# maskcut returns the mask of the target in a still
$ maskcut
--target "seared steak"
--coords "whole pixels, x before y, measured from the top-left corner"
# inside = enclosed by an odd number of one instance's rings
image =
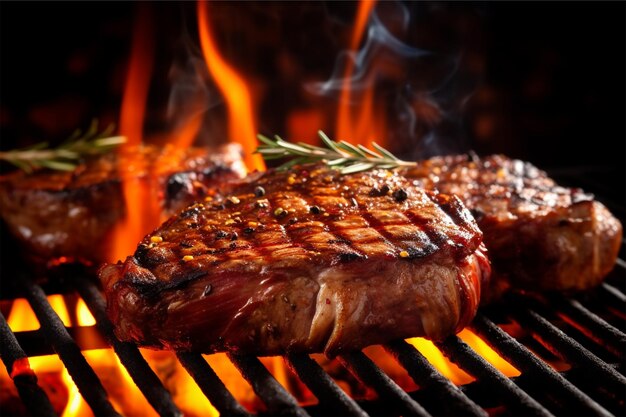
[[[417,184],[427,189],[458,196],[472,212],[484,234],[484,239],[493,268],[492,288],[482,293],[487,300],[494,298],[509,287],[528,290],[583,290],[597,285],[614,266],[621,241],[622,225],[602,204],[581,190],[560,187],[542,171],[528,163],[498,155],[481,158],[461,155],[434,158],[420,163],[418,168],[405,170],[404,175],[418,180]]]
[[[211,352],[229,349],[266,356],[291,351],[324,352],[329,355],[399,338],[420,336],[438,340],[461,329],[475,316],[482,282],[489,277],[490,268],[481,248],[481,233],[470,213],[456,197],[424,191],[399,174],[381,170],[342,176],[322,165],[310,165],[283,172],[273,170],[252,176],[221,198],[192,205],[143,239],[134,254],[123,263],[103,266],[99,272],[108,302],[108,312],[120,339],[151,347]]]
[[[44,170],[29,174],[19,171],[0,178],[0,213],[10,231],[22,245],[25,252],[35,261],[45,263],[62,257],[96,263],[106,259],[108,239],[107,235],[126,213],[121,178],[136,180],[137,186],[145,188],[162,210],[163,217],[168,216],[206,194],[224,181],[244,176],[244,170],[239,147],[234,144],[215,149],[192,148],[184,151],[170,147],[145,146],[130,148],[119,154],[113,153],[98,156],[88,160],[72,172]],[[158,225],[158,221],[145,232]]]

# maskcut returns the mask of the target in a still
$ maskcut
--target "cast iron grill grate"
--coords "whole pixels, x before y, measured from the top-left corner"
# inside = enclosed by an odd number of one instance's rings
[[[459,387],[439,372],[415,347],[402,340],[391,342],[383,347],[411,377],[420,389],[407,393],[363,352],[354,352],[340,356],[338,361],[362,383],[378,394],[375,400],[356,400],[348,396],[337,383],[309,354],[291,354],[284,357],[287,366],[316,397],[319,404],[304,407],[273,377],[257,357],[229,353],[229,359],[249,383],[266,408],[262,415],[319,416],[415,415],[419,416],[458,415],[476,416],[501,415],[567,416],[572,415],[606,416],[626,414],[626,259],[624,243],[617,264],[605,282],[593,291],[568,297],[560,294],[532,295],[510,295],[499,305],[482,309],[470,326],[471,330],[522,373],[517,377],[506,377],[456,335],[436,344],[446,357],[477,380]],[[134,344],[121,342],[114,337],[112,325],[105,313],[105,302],[95,282],[81,270],[69,267],[59,279],[43,286],[28,279],[18,279],[19,285],[9,294],[10,298],[26,296],[42,327],[35,331],[12,332],[0,313],[0,355],[19,392],[20,397],[31,414],[44,416],[55,415],[49,399],[37,383],[37,378],[25,365],[29,356],[57,353],[95,415],[119,415],[110,402],[97,374],[85,360],[81,351],[111,346],[133,380],[154,410],[161,416],[178,416],[183,415],[167,390]],[[237,401],[200,353],[178,352],[177,359],[216,409],[224,416],[250,416],[250,412]],[[84,300],[96,321],[96,325],[65,327],[49,303],[46,294],[71,294]],[[558,372],[545,359],[551,356],[570,365],[570,370]],[[510,335],[506,330],[511,323],[524,329],[524,337]],[[623,213],[623,204],[612,205],[621,208],[614,213]]]
[[[458,387],[438,372],[416,348],[401,340],[383,346],[408,373],[420,388],[414,392],[406,392],[361,351],[339,356],[340,363],[360,381],[378,394],[377,400],[357,401],[347,395],[314,359],[305,354],[290,354],[284,358],[288,366],[319,400],[316,406],[301,407],[293,396],[280,385],[256,357],[236,354],[228,356],[267,407],[266,414],[299,416],[316,415],[461,415],[482,416],[492,413],[511,415],[589,415],[606,416],[623,414],[626,400],[625,354],[626,350],[626,316],[618,314],[626,310],[626,295],[618,287],[626,272],[626,263],[620,260],[606,283],[589,293],[568,298],[557,293],[544,296],[514,295],[508,297],[505,304],[483,310],[469,327],[504,358],[521,371],[521,376],[507,378],[456,335],[436,344],[448,358],[466,372],[476,378],[475,382]],[[98,377],[82,355],[81,349],[111,346],[145,397],[160,416],[182,415],[168,392],[135,345],[116,340],[111,323],[106,316],[104,300],[93,280],[79,274],[69,273],[65,285],[76,290],[92,312],[100,338],[90,346],[79,346],[80,333],[94,334],[93,327],[66,328],[48,302],[45,289],[30,280],[23,280],[22,290],[41,324],[40,330],[13,333],[0,315],[1,356],[18,389],[23,402],[34,415],[54,415],[49,400],[38,386],[34,374],[18,370],[27,356],[55,352],[64,363],[83,397],[96,415],[117,415]],[[178,359],[213,405],[224,415],[250,415],[248,411],[238,403],[204,358],[198,353],[178,352]],[[544,349],[570,364],[571,370],[559,373],[530,350]],[[516,322],[533,337],[522,344],[496,323]]]

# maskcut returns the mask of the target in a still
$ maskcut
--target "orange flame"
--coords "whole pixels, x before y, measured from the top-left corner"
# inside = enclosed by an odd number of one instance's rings
[[[14,300],[14,301],[8,316],[7,322],[9,326],[14,332],[23,331],[30,331],[40,329],[40,324],[34,312],[26,299],[19,298]]]
[[[62,382],[68,387],[69,393],[68,401],[64,411],[61,417],[75,417],[81,415],[90,415],[92,414],[88,406],[82,397],[77,387],[73,381],[66,368],[63,368],[62,373]]]
[[[461,385],[466,384],[475,380],[476,379],[466,373],[453,363],[447,359],[439,349],[429,340],[422,338],[412,338],[407,340],[407,342],[414,346],[418,350],[419,350],[438,371],[447,378],[451,380],[456,385]]]
[[[135,28],[120,118],[120,133],[128,137],[128,143],[120,149],[120,163],[127,214],[114,233],[114,250],[110,260],[121,259],[134,251],[135,246],[145,233],[158,224],[160,213],[156,196],[152,169],[134,151],[143,142],[143,124],[153,63],[154,47],[148,5],[139,2],[140,11]],[[246,163],[250,169],[264,170],[265,166],[261,157],[252,153],[257,145],[253,97],[246,82],[222,57],[211,34],[208,3],[199,0],[197,6],[200,40],[207,67],[225,99],[228,111],[228,139],[242,144],[246,153]],[[383,141],[386,124],[382,110],[377,108],[374,85],[368,87],[358,105],[354,105],[351,82],[356,62],[349,60],[344,71],[344,85],[339,99],[336,139],[368,145],[374,140]],[[84,352],[85,357],[101,379],[115,408],[126,415],[156,415],[111,348]],[[185,415],[218,416],[217,411],[171,352],[141,351]],[[204,357],[237,400],[252,410],[259,408],[259,400],[249,385],[224,353]],[[70,394],[62,416],[92,415],[58,356],[28,358],[35,373],[43,371],[58,372]],[[475,379],[447,359],[433,343],[422,338],[412,338],[407,341],[418,349],[442,374],[458,385],[469,383]],[[508,377],[519,375],[519,371],[503,359],[470,330],[464,330],[458,336]],[[289,131],[302,132],[291,137],[310,137],[325,120],[324,113],[316,110],[306,110],[291,115]],[[9,325],[15,332],[39,329],[39,322],[25,299],[16,299],[8,318]],[[190,146],[202,126],[202,115],[198,114],[191,117],[168,138],[168,143],[182,149]],[[376,0],[360,0],[350,43],[350,52],[357,52]],[[404,389],[413,389],[404,370],[392,361],[379,349],[368,348],[369,353]],[[294,386],[295,379],[287,369],[281,357],[261,358],[265,366],[288,391],[299,391]],[[76,306],[77,323],[81,326],[92,326],[96,322],[84,302],[80,299]],[[54,295],[47,298],[66,326],[70,326],[70,318],[62,296]],[[337,380],[338,384],[349,393],[352,389],[350,380]],[[328,360],[313,356],[328,369]]]
[[[137,243],[147,232],[158,225],[160,210],[158,204],[158,196],[154,195],[157,187],[152,187],[150,173],[143,160],[137,157],[137,150],[143,142],[143,123],[145,116],[148,93],[153,64],[154,46],[152,38],[151,12],[148,3],[138,3],[137,15],[123,99],[121,107],[120,124],[120,133],[126,137],[127,141],[119,150],[119,163],[123,197],[125,202],[126,214],[124,219],[116,224],[111,237],[112,246],[107,259],[112,262],[123,259],[134,251]]]
[[[254,119],[252,99],[249,88],[246,83],[224,59],[220,54],[211,34],[209,12],[207,2],[200,0],[197,5],[198,21],[202,50],[208,70],[216,82],[226,101],[228,110],[228,134],[230,140],[240,143],[244,148],[246,164],[250,170],[265,170],[265,165],[261,156],[253,153],[257,147],[255,120]]]
[[[61,380],[61,384],[67,388],[69,397],[63,409],[57,411],[64,410],[62,416],[64,417],[80,415],[73,412],[79,408],[81,399],[77,389],[60,359],[57,355],[46,355],[42,356],[29,357],[28,362],[30,367],[40,379],[42,375],[47,373],[60,375]],[[19,298],[14,300],[13,304],[7,318],[7,323],[13,332],[36,330],[41,326],[28,302],[25,299]],[[70,317],[63,296],[56,294],[47,297],[48,301],[65,326],[70,326]],[[2,378],[9,377],[3,373]]]
[[[372,87],[366,90],[361,106],[361,110],[358,116],[357,123],[353,127],[352,136],[358,138],[358,143],[362,143],[366,146],[371,148],[371,144],[375,141],[381,145],[385,145],[385,121],[383,109],[376,109],[374,101],[374,88]]]
[[[188,120],[177,129],[175,131],[168,143],[171,144],[180,149],[185,149],[191,146],[201,128],[203,120],[202,113],[197,113],[197,114],[190,116]]]
[[[511,377],[519,376],[521,372],[513,366],[492,349],[487,343],[469,329],[465,329],[457,335],[481,356],[506,376]]]
[[[153,52],[152,31],[149,7],[147,3],[138,3],[138,12],[133,37],[129,65],[121,108],[120,125],[120,133],[127,137],[127,145],[137,145],[142,143],[143,133],[143,124],[153,63]]]
[[[40,329],[40,324],[35,314],[27,300],[22,298],[18,298],[13,301],[14,302],[8,315],[7,322],[13,332],[28,331]],[[71,325],[70,317],[62,295],[54,294],[47,297],[48,301],[66,327]]]
[[[157,226],[160,221],[160,211],[158,191],[159,187],[155,184],[156,180],[152,174],[151,169],[148,165],[146,159],[141,157],[141,151],[124,146],[119,152],[120,176],[122,180],[122,189],[125,203],[126,213],[125,217],[115,225],[112,235],[112,245],[108,260],[112,262],[123,259],[134,252],[137,244],[144,236],[148,232]]]
[[[355,64],[354,60],[348,59],[344,73],[344,83],[339,100],[338,115],[336,130],[336,138],[339,140],[344,140],[353,144],[360,143],[370,144],[374,137],[377,137],[372,128],[375,120],[374,116],[373,101],[374,89],[373,85],[368,87],[364,101],[360,106],[360,110],[358,114],[353,113],[355,109],[352,102],[351,80]],[[355,54],[358,48],[364,33],[369,16],[376,2],[375,0],[362,0],[359,4],[359,6],[350,45],[350,53]],[[375,130],[382,132],[379,128]]]
[[[472,376],[466,373],[453,363],[447,359],[439,349],[431,342],[422,338],[414,338],[406,340],[419,350],[440,373],[457,385],[461,385],[466,384],[475,380]],[[519,376],[520,372],[498,354],[479,337],[468,329],[465,329],[457,335],[481,356],[506,376],[510,377]]]
[[[111,349],[97,349],[83,352],[84,356],[100,378],[114,407],[125,415],[141,415],[152,416],[156,414]],[[173,400],[185,415],[196,416],[205,415],[213,417],[219,415],[191,377],[182,367],[172,352],[141,351],[145,358],[173,396]],[[47,373],[56,373],[67,390],[67,401],[62,409],[62,417],[91,416],[92,412],[82,397],[57,355],[29,357],[30,366],[36,374]],[[262,406],[251,388],[224,353],[205,356],[205,358],[229,390],[240,403],[251,410],[260,410]],[[464,385],[475,379],[449,361],[433,343],[423,338],[414,338],[406,340],[423,354],[435,368],[457,385]],[[517,376],[521,373],[502,358],[474,333],[466,329],[458,334],[461,339],[506,376]],[[416,386],[404,370],[400,367],[377,345],[364,350],[374,361],[405,390],[415,390]],[[24,331],[38,328],[38,322],[27,301],[23,299],[15,299],[7,320],[13,331]],[[304,388],[297,385],[296,380],[287,369],[281,357],[269,357],[260,359],[276,379],[289,391],[296,394],[303,403],[309,397],[298,391]],[[50,295],[48,300],[66,326],[70,324],[70,316],[62,295]],[[83,300],[79,299],[76,305],[77,325],[90,326],[95,324],[95,320]],[[313,355],[328,373],[332,373],[334,365],[325,358],[320,361],[319,355]],[[350,394],[353,390],[349,381],[340,380],[336,382]],[[7,374],[0,374],[1,378],[7,378]]]
[[[313,108],[309,109],[299,109],[291,110],[287,118],[287,137],[296,139],[301,142],[311,144],[317,144],[318,140],[318,132],[320,129],[325,130],[326,120],[324,112],[319,109]]]

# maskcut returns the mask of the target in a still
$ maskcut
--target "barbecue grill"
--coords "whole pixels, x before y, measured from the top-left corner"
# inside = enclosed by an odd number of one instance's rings
[[[521,415],[586,415],[603,416],[626,415],[626,244],[622,247],[616,266],[601,286],[583,294],[511,294],[500,304],[481,309],[469,328],[522,373],[517,377],[507,377],[456,335],[436,344],[445,356],[477,380],[459,386],[438,371],[422,353],[406,341],[397,340],[382,347],[419,387],[408,391],[362,350],[338,357],[339,366],[376,396],[363,398],[346,394],[338,380],[308,354],[290,354],[283,358],[292,374],[317,398],[317,404],[298,403],[297,394],[282,386],[257,357],[230,353],[228,358],[250,384],[263,407],[253,411],[239,403],[224,381],[199,352],[178,352],[175,357],[209,401],[223,416],[274,415],[318,416],[415,415]],[[520,9],[497,3],[489,5],[495,17],[485,38],[458,31],[460,38],[472,40],[467,46],[481,67],[480,53],[485,43],[493,58],[484,65],[499,77],[488,76],[489,88],[478,90],[477,98],[503,94],[498,100],[475,101],[470,109],[470,121],[484,121],[481,111],[499,120],[481,137],[481,131],[470,133],[481,154],[500,152],[523,157],[542,167],[558,153],[568,154],[568,162],[599,164],[619,169],[615,171],[596,170],[590,176],[590,167],[577,166],[569,171],[548,172],[559,184],[591,190],[625,225],[623,148],[613,151],[614,137],[623,132],[623,62],[609,65],[602,59],[624,49],[607,39],[622,39],[620,27],[623,6],[603,5],[601,9],[573,6],[565,22],[561,6]],[[117,341],[105,312],[105,303],[91,271],[71,265],[59,267],[45,284],[19,262],[12,242],[2,241],[3,263],[17,263],[9,267],[1,264],[0,299],[9,303],[19,297],[27,298],[42,327],[38,330],[13,332],[0,313],[0,356],[30,415],[55,416],[54,407],[27,363],[29,358],[44,355],[58,355],[94,415],[119,415],[102,383],[102,376],[84,359],[87,351],[111,347],[151,407],[161,416],[182,416],[180,405],[135,344]],[[130,31],[130,3],[107,4],[94,11],[92,4],[55,5],[38,5],[39,14],[15,2],[3,22],[3,35],[19,34],[21,42],[5,42],[2,61],[20,65],[4,65],[3,101],[6,108],[26,111],[69,94],[59,112],[69,116],[82,113],[117,114],[120,82],[102,83],[125,56]],[[266,132],[285,132],[290,110],[308,108],[311,104],[294,94],[297,88],[274,81],[267,88],[274,101],[263,105]],[[92,326],[65,326],[47,298],[55,293],[85,301],[97,323]],[[53,137],[59,132],[35,130],[32,120],[18,112],[5,114],[3,107],[3,123],[10,125],[3,146],[13,147],[20,138]],[[317,73],[330,74],[336,53],[321,48],[318,52],[303,47],[299,52]],[[56,46],[70,47],[78,32],[99,40],[67,64]],[[180,33],[172,28],[173,4],[159,3],[159,34]],[[81,63],[94,49],[110,52],[107,62],[94,62],[102,73],[81,70]],[[77,72],[60,78],[41,77],[41,62],[47,62],[50,69],[71,67]],[[273,51],[262,50],[263,62],[258,72],[277,73],[269,62],[282,62]],[[314,16],[308,16],[303,24],[292,24],[297,32],[321,34]],[[48,111],[52,127],[86,125]],[[535,67],[521,68],[528,62],[545,62],[534,85],[525,76]],[[165,112],[154,110],[148,126],[157,131],[163,122],[155,117]],[[91,20],[98,15],[114,23],[104,31]],[[551,79],[565,80],[552,91],[541,83]],[[249,48],[240,48],[243,62],[254,57]],[[570,146],[592,136],[595,146]],[[281,36],[296,46],[303,36]],[[532,19],[535,25],[531,34],[522,29]],[[166,78],[157,65],[157,84]],[[580,44],[591,58],[580,59]],[[472,20],[459,20],[459,26],[471,27]],[[36,98],[23,93],[28,82],[32,91]],[[89,19],[76,21],[75,15],[91,15]],[[88,96],[76,103],[71,94]],[[116,34],[107,44],[103,33]],[[237,17],[246,10],[236,4]],[[533,93],[520,100],[521,90]],[[168,43],[154,41],[165,51]],[[541,48],[553,42],[555,50]],[[579,31],[582,21],[590,30]],[[511,107],[500,111],[502,102]],[[507,138],[506,144],[494,138]]]
[[[404,390],[361,350],[341,355],[337,360],[361,383],[376,393],[375,399],[357,399],[349,397],[331,376],[308,354],[290,354],[283,358],[288,367],[317,398],[316,405],[300,405],[294,396],[276,380],[258,358],[229,352],[228,358],[250,384],[266,408],[257,412],[261,415],[323,416],[328,415],[470,415],[474,416],[497,415],[624,415],[626,399],[626,339],[625,290],[626,264],[623,246],[616,266],[603,284],[592,291],[571,296],[559,294],[511,294],[500,304],[480,310],[469,328],[522,373],[515,378],[506,377],[456,335],[436,344],[447,358],[477,380],[458,387],[436,370],[420,352],[406,341],[399,340],[383,346],[420,388],[410,392]],[[2,300],[26,296],[42,326],[36,331],[11,332],[4,317],[0,318],[2,360],[13,378],[23,402],[33,415],[55,415],[50,402],[26,364],[29,356],[57,353],[94,415],[117,415],[97,374],[84,358],[82,351],[111,346],[142,393],[157,413],[164,416],[182,415],[171,396],[135,345],[117,340],[105,312],[105,302],[94,279],[82,268],[68,266],[59,269],[56,277],[43,284],[36,283],[26,272],[15,278],[16,286],[2,292]],[[240,405],[200,352],[177,352],[177,358],[212,404],[223,415],[251,415],[250,411]],[[84,300],[96,320],[96,325],[65,327],[47,300],[47,294],[76,294]],[[550,357],[566,362],[570,369],[559,372],[550,365]],[[512,322],[517,324],[524,332],[506,332]],[[620,207],[614,202],[606,202],[609,206]]]

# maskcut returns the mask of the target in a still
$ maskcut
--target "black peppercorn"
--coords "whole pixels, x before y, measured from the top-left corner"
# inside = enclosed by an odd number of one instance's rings
[[[261,197],[265,195],[265,189],[262,187],[260,186],[256,186],[254,190],[254,195],[257,197]]]
[[[398,202],[402,202],[406,200],[408,198],[408,194],[407,193],[404,189],[400,188],[401,189],[396,190],[393,194],[394,199]]]

